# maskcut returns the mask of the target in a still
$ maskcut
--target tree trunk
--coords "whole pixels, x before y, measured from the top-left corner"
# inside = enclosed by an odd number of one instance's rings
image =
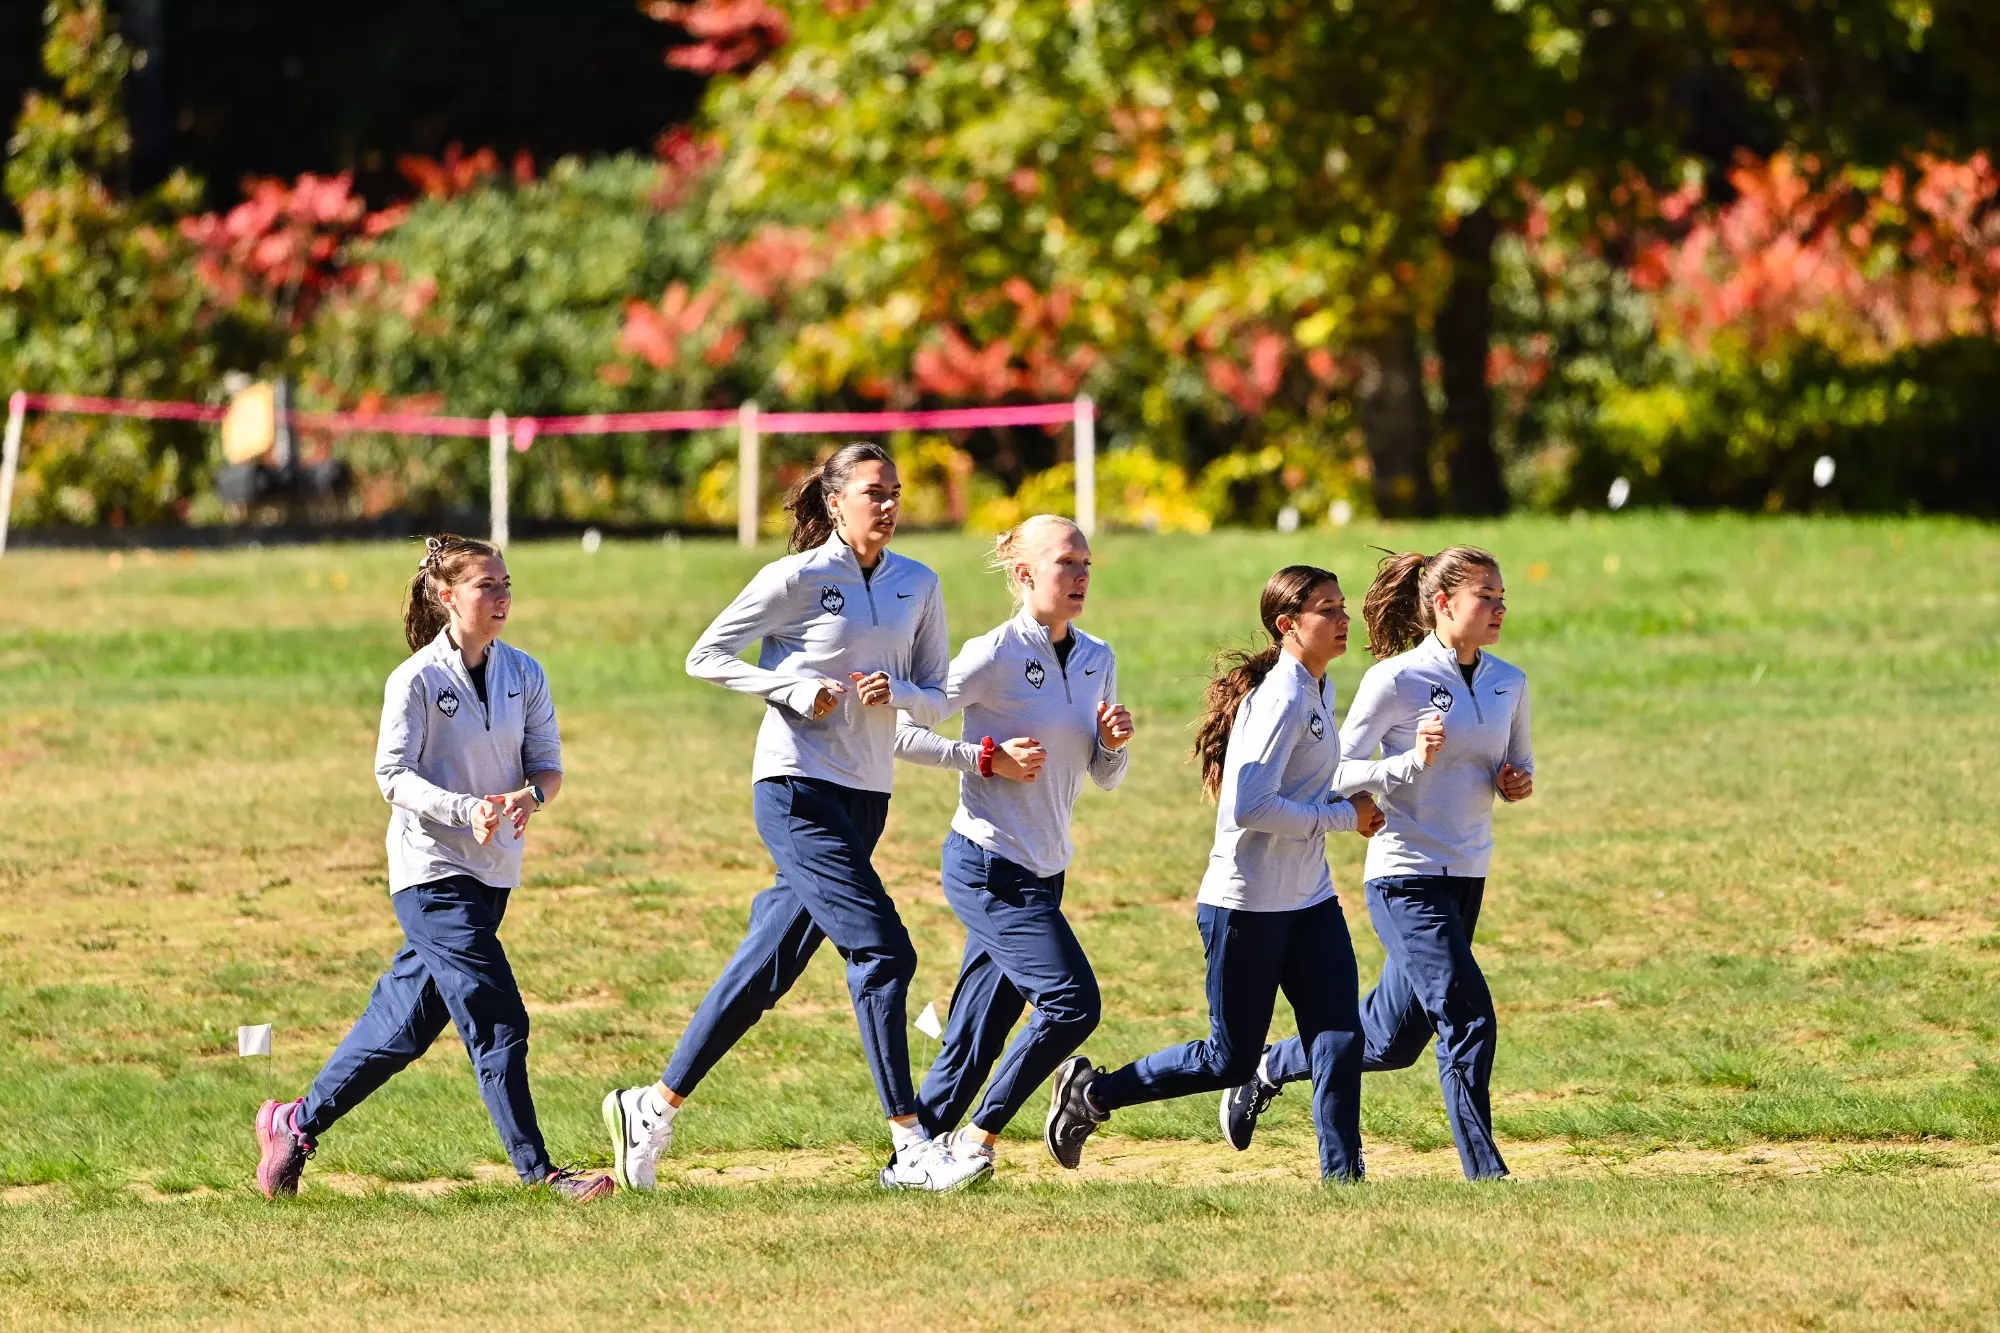
[[[1437,513],[1437,497],[1430,473],[1431,423],[1423,383],[1415,320],[1410,315],[1396,316],[1384,334],[1361,345],[1358,415],[1371,465],[1373,488],[1378,510],[1385,517],[1430,517]]]
[[[1506,511],[1508,499],[1493,439],[1494,421],[1487,371],[1492,325],[1493,248],[1499,228],[1490,210],[1483,208],[1463,218],[1444,244],[1452,260],[1452,282],[1436,322],[1435,341],[1440,360],[1445,401],[1440,442],[1447,471],[1450,507],[1454,513],[1494,517]]]

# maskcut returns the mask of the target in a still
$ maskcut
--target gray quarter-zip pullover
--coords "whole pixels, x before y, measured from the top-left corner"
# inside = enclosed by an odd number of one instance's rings
[[[386,683],[375,770],[383,797],[394,807],[386,838],[391,893],[455,875],[467,875],[492,888],[518,888],[524,845],[505,820],[488,845],[479,846],[470,827],[477,804],[487,796],[521,789],[531,775],[562,771],[561,746],[551,694],[544,671],[532,657],[498,640],[488,647],[485,670],[487,699],[483,705],[447,629],[399,666]]]
[[[1367,848],[1364,874],[1370,879],[1395,875],[1487,876],[1492,850],[1492,808],[1503,763],[1533,774],[1528,680],[1522,670],[1482,650],[1468,687],[1454,652],[1431,634],[1412,650],[1377,663],[1364,675],[1341,732],[1343,761],[1336,781],[1342,790],[1372,790],[1380,798],[1386,823]],[[1433,711],[1444,715],[1447,739],[1432,763],[1420,766],[1414,749],[1417,725]],[[1371,760],[1379,744],[1384,759]]]
[[[788,776],[822,779],[853,789],[887,793],[892,790],[894,741],[899,709],[924,724],[942,719],[950,652],[939,579],[927,566],[884,549],[873,571],[865,571],[838,533],[821,546],[767,564],[697,640],[685,661],[689,675],[764,699],[769,706],[759,730],[752,780]],[[849,673],[885,671],[892,680],[888,706],[863,706]],[[830,715],[816,721],[810,714],[823,677],[849,688]],[[739,660],[737,653],[761,639],[755,666]]]
[[[1356,829],[1356,809],[1332,790],[1342,748],[1333,721],[1334,690],[1330,682],[1316,680],[1296,658],[1282,652],[1266,677],[1239,704],[1227,748],[1212,851],[1197,901],[1215,906],[1262,912],[1288,911],[1313,906],[1334,894],[1326,857],[1325,834]]]
[[[1115,657],[1109,645],[1070,626],[1074,641],[1066,665],[1057,654],[1047,629],[1025,610],[991,631],[968,641],[950,664],[944,715],[963,710],[965,742],[954,742],[905,716],[897,729],[895,752],[899,758],[932,767],[956,769],[964,775],[952,828],[974,843],[1045,878],[1063,872],[1072,858],[1071,817],[1086,774],[1105,791],[1118,787],[1127,768],[1127,753],[1101,744],[1097,720],[1098,704],[1117,702]],[[1034,784],[978,776],[979,739],[990,735],[998,741],[1031,736],[1041,742],[1048,756]]]

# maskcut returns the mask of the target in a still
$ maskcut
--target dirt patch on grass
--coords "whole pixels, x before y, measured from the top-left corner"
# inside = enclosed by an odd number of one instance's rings
[[[1867,1144],[1800,1140],[1708,1148],[1509,1141],[1502,1146],[1516,1179],[1523,1182],[1704,1177],[1723,1184],[1832,1175],[1944,1175],[2000,1189],[2000,1146],[1923,1142]],[[1002,1142],[995,1186],[1055,1184],[1084,1189],[1095,1183],[1145,1182],[1192,1188],[1274,1183],[1307,1186],[1317,1183],[1317,1163],[1309,1137],[1260,1144],[1240,1154],[1219,1143],[1109,1136],[1092,1140],[1083,1169],[1068,1173],[1055,1165],[1037,1143],[1010,1140]],[[884,1162],[877,1150],[847,1147],[716,1152],[663,1161],[659,1174],[661,1187],[781,1187],[852,1185],[872,1181]],[[469,1176],[406,1181],[349,1173],[308,1171],[304,1187],[356,1197],[378,1193],[433,1198],[467,1187],[512,1182],[512,1171],[495,1163],[475,1166]],[[1460,1179],[1457,1156],[1449,1147],[1425,1151],[1394,1144],[1371,1144],[1366,1151],[1369,1177],[1376,1182]],[[27,1205],[62,1202],[63,1187],[46,1184],[0,1188],[0,1205]],[[147,1201],[164,1203],[211,1197],[222,1192],[203,1188],[171,1191],[140,1183],[132,1191]]]

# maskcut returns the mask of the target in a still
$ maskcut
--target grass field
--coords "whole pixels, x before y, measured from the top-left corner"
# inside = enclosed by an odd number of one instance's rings
[[[268,1206],[253,1192],[250,1117],[263,1097],[298,1095],[353,1017],[398,938],[383,888],[382,807],[369,771],[382,678],[402,656],[396,599],[415,557],[399,547],[8,557],[0,578],[0,1306],[10,1324],[543,1322],[898,1328],[1301,1324],[1362,1327],[2000,1326],[2000,793],[1983,777],[2000,757],[2000,529],[1937,521],[1763,521],[1641,516],[1325,534],[1105,539],[1088,625],[1113,642],[1140,731],[1125,787],[1084,797],[1069,902],[1106,992],[1107,1020],[1086,1050],[1113,1064],[1203,1029],[1193,897],[1213,821],[1183,756],[1210,652],[1248,637],[1263,577],[1301,557],[1342,571],[1357,602],[1378,543],[1484,542],[1504,559],[1513,609],[1502,652],[1536,683],[1537,796],[1502,812],[1479,949],[1501,1009],[1496,1121],[1518,1179],[1495,1187],[1460,1183],[1429,1063],[1366,1083],[1370,1185],[1318,1187],[1302,1096],[1281,1098],[1249,1154],[1219,1144],[1210,1098],[1121,1113],[1079,1174],[1054,1172],[1038,1145],[1039,1098],[1005,1142],[994,1187],[950,1200],[878,1196],[871,1174],[887,1144],[831,952],[689,1103],[662,1191],[569,1210],[508,1184],[462,1049],[447,1040],[326,1137],[296,1204]],[[567,544],[518,547],[514,641],[549,667],[565,732],[568,788],[537,825],[506,937],[534,1015],[536,1096],[558,1159],[603,1163],[596,1104],[608,1085],[648,1080],[731,947],[769,867],[749,821],[748,759],[758,708],[681,674],[691,638],[762,558],[720,545],[610,544],[592,557]],[[944,775],[903,768],[880,864],[923,954],[912,1006],[948,999],[961,937],[934,879],[954,789]],[[907,537],[900,548],[940,569],[958,641],[1002,618],[1005,595],[970,538]],[[1333,859],[1367,982],[1381,958],[1359,897],[1360,840],[1341,837]],[[235,1058],[238,1023],[275,1023],[274,1059]],[[1366,662],[1361,651],[1334,666],[1343,706]]]

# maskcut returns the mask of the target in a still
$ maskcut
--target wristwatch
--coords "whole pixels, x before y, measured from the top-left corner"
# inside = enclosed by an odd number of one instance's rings
[[[527,789],[535,800],[538,808],[546,805],[548,799],[541,787],[537,784],[529,783]]]
[[[994,756],[998,747],[994,738],[990,735],[983,738],[979,750],[977,768],[979,775],[986,778],[994,778]]]

